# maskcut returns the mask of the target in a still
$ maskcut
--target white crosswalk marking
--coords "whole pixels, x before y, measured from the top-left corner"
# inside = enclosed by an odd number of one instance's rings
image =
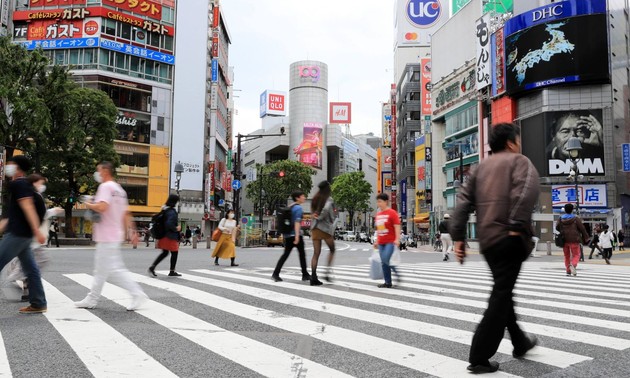
[[[145,352],[95,315],[85,310],[75,308],[72,300],[64,295],[56,288],[45,281],[43,283],[47,298],[49,310],[44,315],[56,329],[72,347],[86,366],[95,377],[130,376],[141,376],[150,371],[152,376],[161,377],[178,377],[155,360]]]
[[[328,312],[333,314],[350,318],[356,318],[377,324],[385,324],[390,327],[396,328],[464,344],[468,344],[472,338],[472,332],[469,332],[418,321],[332,304],[279,293],[274,291],[261,289],[239,284],[231,283],[227,289],[233,290],[260,298],[285,304],[318,311]],[[538,348],[537,353],[528,355],[527,359],[559,367],[565,367],[591,359],[587,357],[553,350],[546,348]],[[244,277],[226,273],[218,273],[207,270],[193,270],[195,272],[223,277],[240,279],[258,283],[266,283],[256,278]],[[226,287],[223,281],[187,275],[184,279],[218,287]],[[510,340],[504,339],[500,345],[499,352],[506,354],[511,354],[512,348]],[[311,292],[318,292],[319,288],[313,288],[295,284],[292,288],[302,291],[306,289]]]
[[[179,311],[153,301],[147,301],[148,303],[144,308],[136,312],[188,339],[220,355],[235,360],[238,356],[238,363],[261,374],[271,377],[294,377],[295,366],[299,365],[316,376],[347,377],[342,373],[310,361],[220,328]],[[125,297],[126,291],[110,284],[106,284],[103,291],[103,296],[121,305],[127,304],[118,298]],[[92,279],[88,274],[68,274],[67,277],[86,287],[90,287]],[[165,289],[174,284],[164,282]],[[162,281],[152,280],[156,283]],[[138,276],[144,280],[148,279]]]
[[[197,349],[198,358],[209,361],[204,354],[220,356],[225,371],[203,371],[206,376],[256,376],[297,378],[318,377],[383,376],[396,369],[390,376],[469,377],[466,360],[475,325],[480,321],[492,286],[492,275],[484,262],[468,262],[464,265],[437,263],[399,265],[403,281],[396,289],[380,289],[368,276],[369,266],[365,264],[336,266],[333,273],[334,283],[315,287],[301,280],[301,271],[297,266],[285,267],[282,276],[284,283],[270,280],[271,268],[233,268],[195,269],[182,272],[183,277],[150,277],[133,274],[153,298],[133,314],[123,309],[129,302],[129,293],[109,283],[104,287],[102,303],[94,310],[75,309],[71,299],[91,285],[92,277],[87,274],[58,274],[56,280],[44,280],[49,312],[32,318],[42,331],[55,333],[55,339],[67,344],[60,348],[94,377],[129,376],[170,377],[196,375],[155,349],[168,345],[176,353],[187,354],[177,343],[169,343],[171,337]],[[519,361],[511,356],[513,346],[508,338],[502,339],[495,359],[501,363],[501,371],[490,375],[500,377],[575,376],[577,371],[592,375],[591,364],[606,363],[605,357],[613,352],[625,357],[630,350],[630,310],[625,296],[630,296],[630,279],[621,266],[583,265],[577,277],[565,277],[562,264],[538,262],[524,264],[516,289],[517,312],[524,330],[540,336],[541,343]],[[8,326],[4,317],[0,328],[0,376],[26,376],[32,373],[16,364],[15,333]],[[151,340],[157,329],[159,342]],[[345,365],[346,359],[353,361],[354,366]]]
[[[285,315],[244,304],[198,290],[175,284],[156,280],[142,276],[136,275],[139,282],[176,293],[187,299],[258,322],[291,332],[304,335],[388,361],[419,371],[439,377],[455,377],[465,374],[467,364],[466,362],[417,348],[334,326],[322,324],[305,319]],[[515,376],[500,371],[496,376]]]

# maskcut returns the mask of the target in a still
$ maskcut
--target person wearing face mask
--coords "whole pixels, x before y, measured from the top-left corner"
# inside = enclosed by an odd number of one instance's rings
[[[8,186],[10,200],[7,212],[9,218],[1,222],[0,226],[5,232],[4,236],[0,242],[0,269],[4,268],[13,258],[18,257],[29,283],[29,306],[21,308],[19,312],[25,314],[42,313],[47,311],[47,304],[40,273],[31,248],[31,241],[35,238],[40,245],[46,242],[45,234],[40,231],[40,225],[46,211],[43,203],[36,200],[36,194],[33,185],[26,178],[26,173],[31,167],[30,160],[21,154],[8,159],[4,174],[11,179]]]
[[[35,173],[28,176],[26,180],[33,185],[36,192],[33,198],[39,215],[44,210],[45,214],[41,222],[40,230],[45,236],[49,226],[49,218],[60,215],[65,211],[59,207],[46,210],[45,202],[42,194],[45,192],[47,179],[40,175]],[[23,290],[22,301],[27,301],[29,297],[28,282],[28,278],[23,271],[18,258],[15,258],[8,264],[9,268],[7,279],[8,282],[17,281],[21,281]],[[34,258],[40,270],[46,266],[49,260],[49,257],[44,248],[35,238],[30,246],[34,254]]]
[[[221,220],[218,227],[221,232],[221,236],[215,247],[215,248],[211,256],[215,258],[215,265],[219,265],[219,258],[224,259],[231,259],[231,266],[238,266],[235,262],[235,241],[236,235],[240,228],[237,224],[233,210],[229,210],[226,215],[226,218]]]
[[[178,257],[178,252],[179,244],[178,240],[181,227],[178,223],[178,215],[175,206],[180,200],[179,196],[175,194],[170,194],[163,208],[164,214],[164,223],[166,232],[165,236],[157,241],[157,247],[162,250],[162,252],[148,269],[149,273],[156,278],[155,268],[170,252],[171,256],[170,263],[170,269],[169,276],[182,276],[174,270],[175,269]]]
[[[126,239],[127,232],[131,242],[137,244],[138,238],[136,228],[128,208],[128,200],[126,192],[114,179],[114,165],[110,162],[102,162],[97,166],[97,170],[94,174],[94,178],[99,185],[93,201],[83,203],[87,208],[99,214],[99,220],[93,226],[93,239],[96,243],[93,279],[90,292],[83,300],[74,303],[76,307],[91,309],[96,307],[106,280],[110,278],[120,286],[128,290],[132,297],[131,304],[127,307],[127,311],[133,311],[139,308],[148,298],[138,283],[134,281],[132,275],[127,269],[122,258],[121,245]]]

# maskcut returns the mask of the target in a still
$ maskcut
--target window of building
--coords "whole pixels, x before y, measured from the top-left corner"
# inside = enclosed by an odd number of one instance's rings
[[[409,96],[409,100],[412,101],[420,101],[421,99],[421,97],[420,92],[411,92]]]
[[[128,197],[128,201],[130,205],[147,205],[147,199],[148,195],[147,186],[143,186],[121,185],[126,192]]]
[[[148,105],[151,99],[151,93],[135,89],[100,83],[98,88],[107,93],[117,107],[145,112],[149,112]]]
[[[67,64],[66,57],[66,50],[55,50],[54,55],[54,63],[57,65],[63,65]]]
[[[124,39],[131,40],[131,25],[127,23],[122,23],[122,22],[118,24],[119,26],[119,32],[118,36],[119,36]]]
[[[162,21],[168,23],[173,24],[174,22],[174,17],[175,13],[174,9],[167,7],[162,7]]]
[[[173,43],[174,39],[173,37],[166,35],[164,35],[163,38],[164,42],[163,44],[163,48],[170,51],[173,51],[174,49]]]
[[[470,106],[446,117],[446,136],[451,135],[459,132],[466,129],[478,125],[478,112],[476,106]]]
[[[411,77],[411,82],[419,82],[420,80],[420,72],[418,71],[414,71]]]
[[[136,113],[132,112],[121,112],[117,117],[117,121],[116,121],[119,133],[117,139],[122,140],[139,143],[143,143],[150,144],[151,123],[149,114]]]
[[[140,153],[133,153],[131,154],[120,154],[120,168],[116,170],[121,173],[130,173],[135,174],[148,175],[149,159],[149,155]]]
[[[105,34],[113,36],[116,36],[116,21],[109,19],[104,18],[103,20],[102,18],[102,26],[101,31],[104,35]]]
[[[98,4],[100,5],[101,0],[87,0],[87,4]]]
[[[158,121],[157,128],[158,131],[164,131],[164,127],[165,121],[164,117],[158,117]]]

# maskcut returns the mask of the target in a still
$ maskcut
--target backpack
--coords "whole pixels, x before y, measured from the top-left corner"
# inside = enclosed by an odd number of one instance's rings
[[[292,209],[295,203],[289,206],[279,207],[276,213],[276,222],[278,231],[283,234],[289,234],[294,231],[294,227],[292,217]]]
[[[151,220],[152,224],[152,228],[150,230],[151,234],[154,239],[163,239],[166,235],[166,224],[165,226],[166,218],[166,211],[169,209],[165,209],[152,216]]]

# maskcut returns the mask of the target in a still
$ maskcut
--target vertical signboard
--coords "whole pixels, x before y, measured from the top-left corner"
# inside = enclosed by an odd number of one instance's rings
[[[425,116],[428,115],[430,116],[432,111],[431,104],[431,58],[422,58],[421,61],[421,98],[422,102],[421,107],[421,115]]]
[[[397,146],[396,139],[397,120],[396,113],[396,84],[391,84],[391,96],[390,100],[391,106],[391,133],[390,131],[391,139],[391,175],[394,179],[397,175],[396,168],[397,170],[396,161]],[[397,201],[396,190],[392,187],[391,196],[391,203],[392,209],[397,210]]]
[[[401,207],[400,211],[401,215],[401,222],[403,223],[403,227],[406,228],[407,210],[407,183],[406,179],[402,179],[400,183],[401,191]]]
[[[391,124],[391,108],[389,103],[384,103],[382,109],[382,131],[383,147],[391,147],[391,138],[390,134]]]
[[[630,143],[625,143],[623,144],[622,145],[622,157],[623,171],[626,172],[630,172]]]
[[[505,92],[505,75],[504,32],[503,27],[494,33],[491,38],[491,47],[492,69],[492,81],[491,94],[493,98]]]
[[[480,90],[485,88],[491,84],[491,70],[490,47],[490,32],[489,28],[490,20],[490,15],[487,13],[476,21],[477,52],[476,57],[476,89]]]
[[[300,162],[318,169],[322,169],[323,157],[323,124],[316,122],[305,122],[303,128],[303,140],[294,150],[294,152],[297,156]]]
[[[4,31],[5,29],[8,25],[9,7],[9,2],[12,0],[0,0],[0,29]]]

